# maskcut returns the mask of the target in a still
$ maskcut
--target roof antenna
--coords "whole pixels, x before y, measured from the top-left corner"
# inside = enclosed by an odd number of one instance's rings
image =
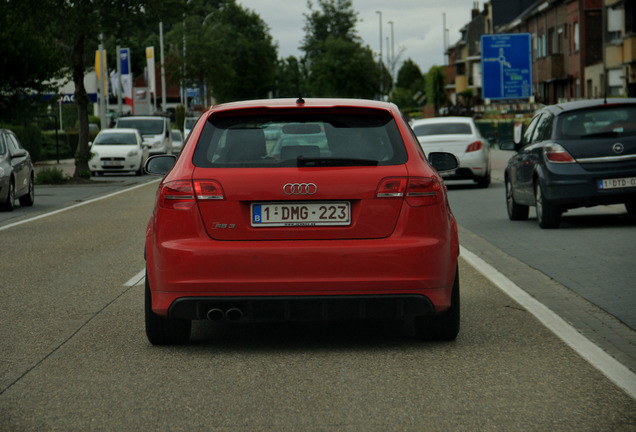
[[[305,104],[305,100],[302,98],[302,94],[300,92],[297,101],[296,99],[296,104]]]

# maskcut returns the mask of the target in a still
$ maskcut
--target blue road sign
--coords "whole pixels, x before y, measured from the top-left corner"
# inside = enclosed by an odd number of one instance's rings
[[[532,95],[532,58],[531,37],[530,33],[518,33],[514,34],[503,34],[481,35],[481,55],[483,84],[482,89],[482,97],[486,99],[529,99]]]

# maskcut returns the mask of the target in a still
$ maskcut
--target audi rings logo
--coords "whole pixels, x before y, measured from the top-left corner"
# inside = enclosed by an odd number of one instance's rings
[[[314,195],[317,191],[317,186],[313,183],[288,183],[283,186],[283,192],[287,195]]]

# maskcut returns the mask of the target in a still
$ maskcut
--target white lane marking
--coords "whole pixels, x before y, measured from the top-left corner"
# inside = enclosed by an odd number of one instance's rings
[[[583,358],[634,399],[636,399],[636,375],[630,370],[581,334],[573,327],[544,305],[535,299],[493,267],[462,246],[460,256],[469,264],[487,278],[496,286],[531,313],[545,326],[579,354]]]
[[[46,213],[27,219],[10,224],[0,227],[0,231],[41,219],[73,209],[79,207],[118,195],[147,185],[161,181],[161,179],[154,180],[114,192],[113,193],[96,198],[78,203],[65,208]]]
[[[145,279],[145,269],[144,269],[139,272],[139,273],[132,277],[129,281],[124,284],[124,286],[131,287],[141,284]]]

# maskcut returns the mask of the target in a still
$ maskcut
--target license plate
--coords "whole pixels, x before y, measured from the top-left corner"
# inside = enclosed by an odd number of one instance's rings
[[[103,161],[103,166],[122,166],[122,162],[118,161]]]
[[[306,202],[280,203],[253,203],[251,206],[251,226],[256,227],[270,227],[275,226],[298,227],[306,226],[310,227],[317,226],[343,226],[350,225],[350,202],[340,201],[338,202]]]
[[[598,183],[599,189],[605,190],[609,189],[613,189],[628,188],[636,187],[636,177],[630,177],[626,178],[607,179],[599,180]]]

